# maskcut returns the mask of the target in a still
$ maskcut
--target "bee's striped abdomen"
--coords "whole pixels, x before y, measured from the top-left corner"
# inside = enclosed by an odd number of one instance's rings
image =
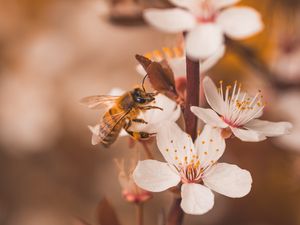
[[[108,146],[114,142],[117,138],[125,122],[124,123],[125,120],[117,116],[114,115],[119,114],[118,109],[112,108],[109,111],[104,114],[102,122],[100,125],[100,132],[101,142],[104,146]]]

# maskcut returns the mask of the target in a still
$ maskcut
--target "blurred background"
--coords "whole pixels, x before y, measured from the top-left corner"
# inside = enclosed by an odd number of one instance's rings
[[[121,189],[117,178],[118,174],[113,158],[130,158],[140,146],[129,149],[127,137],[120,138],[110,149],[91,145],[91,135],[86,125],[95,124],[99,115],[78,103],[79,99],[85,96],[108,93],[112,88],[117,87],[128,90],[141,82],[141,77],[135,70],[136,63],[134,57],[136,53],[142,54],[166,46],[172,46],[178,41],[178,37],[158,32],[144,23],[141,16],[142,9],[149,7],[169,7],[168,1],[157,0],[0,0],[0,225],[58,225],[74,224],[73,217],[80,217],[92,224],[97,224],[95,217],[95,210],[100,199],[105,196],[115,208],[122,225],[134,225],[135,211],[134,206],[124,201],[121,195]],[[208,74],[216,81],[220,79],[231,82],[237,79],[242,82],[249,92],[255,93],[256,89],[262,89],[268,103],[263,117],[276,121],[282,120],[291,121],[294,125],[293,134],[259,143],[245,143],[234,139],[230,140],[223,160],[240,166],[251,171],[254,182],[252,191],[247,197],[240,199],[230,199],[216,194],[215,208],[203,216],[186,216],[185,225],[295,225],[300,224],[300,115],[300,0],[243,0],[240,4],[251,5],[262,13],[265,24],[264,32],[237,45],[231,42],[227,49],[226,55]],[[166,193],[158,193],[145,206],[145,225],[156,224],[163,209],[167,211],[173,195]],[[154,143],[152,152],[159,156]]]

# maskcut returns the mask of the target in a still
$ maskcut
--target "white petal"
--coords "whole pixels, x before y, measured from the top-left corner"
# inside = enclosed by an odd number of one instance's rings
[[[220,28],[220,27],[213,23],[204,23],[206,24],[201,24],[189,32],[186,38],[186,47],[187,55],[191,57],[193,59],[204,59],[211,56],[222,46],[224,40],[223,34]]]
[[[146,190],[153,192],[160,192],[177,185],[180,181],[180,176],[173,170],[171,168],[167,163],[160,162],[155,160],[145,160],[143,161],[139,161],[133,173],[133,178],[136,184],[143,189]]]
[[[157,139],[157,144],[160,151],[164,157],[166,161],[170,163],[170,164],[174,164],[176,165],[183,161],[185,156],[187,156],[187,158],[188,162],[191,158],[193,153],[196,153],[195,150],[193,142],[190,136],[180,129],[178,125],[176,123],[172,122],[167,122],[162,125],[156,137]],[[189,151],[192,150],[191,152]]]
[[[217,23],[221,26],[226,35],[230,37],[230,38],[239,39],[243,39],[251,36],[259,32],[263,29],[263,22],[262,22],[260,14],[254,9],[249,7],[232,7],[221,12],[218,17],[217,19]]]
[[[262,134],[258,132],[253,130],[249,130],[237,128],[232,128],[231,126],[231,129],[234,135],[238,138],[243,141],[252,142],[258,142],[266,139],[265,135]]]
[[[211,191],[211,190],[204,186],[200,184],[196,184],[190,183],[192,184],[183,184],[181,190],[182,201],[181,202],[181,207],[185,213],[195,215],[201,215],[206,213],[210,210],[211,210],[214,204],[214,195]]]
[[[144,17],[147,22],[158,29],[165,32],[176,33],[190,30],[191,29],[195,26],[196,22],[194,16],[187,11],[182,9],[174,8],[172,9],[150,9],[144,10]]]
[[[219,128],[213,127],[209,125],[205,125],[202,132],[201,133],[197,138],[195,142],[196,150],[198,151],[198,155],[200,160],[200,165],[204,168],[209,165],[216,162],[223,154],[225,150],[225,140],[222,138],[221,133],[221,129]]]
[[[185,57],[178,57],[180,58],[176,58],[168,59],[168,62],[174,74],[175,78],[180,77],[186,77],[186,61]]]
[[[203,85],[204,91],[207,101],[212,108],[213,109],[218,113],[221,115],[223,115],[223,110],[225,102],[224,103],[223,97],[218,92],[218,90],[216,86],[213,81],[209,77],[205,77],[203,80]]]
[[[212,126],[220,127],[221,128],[225,128],[229,126],[218,116],[216,112],[211,109],[207,109],[193,106],[192,105],[191,110],[198,118],[202,120],[206,123]]]
[[[225,45],[222,45],[215,53],[203,61],[201,62],[200,69],[200,73],[204,73],[214,66],[224,55],[225,53]]]
[[[220,9],[237,3],[241,0],[211,0],[213,5],[214,5],[216,9]]]
[[[100,125],[98,124],[99,125],[92,126],[88,126],[89,129],[92,133],[92,139],[91,141],[92,145],[96,145],[100,143],[101,141],[101,139],[99,135],[100,129]]]
[[[251,188],[252,180],[251,174],[246,170],[244,170],[235,165],[224,163],[218,163],[210,169],[203,179],[204,184],[211,189],[217,192],[226,196],[234,198],[238,198],[242,197],[246,195],[250,192]]]
[[[139,74],[143,77],[147,74],[147,73],[143,67],[143,66],[139,64],[139,65],[136,66],[136,70],[138,73]]]
[[[252,120],[243,126],[249,129],[257,131],[261,133],[266,136],[270,137],[274,136],[278,136],[290,133],[292,128],[292,124],[288,122],[272,122],[256,119],[254,119]]]
[[[163,123],[167,121],[171,121],[173,122],[177,121],[180,116],[181,112],[181,110],[177,103],[162,94],[160,94],[155,97],[155,103],[152,105],[162,108],[163,110],[156,109],[148,110],[139,114],[138,118],[143,119],[148,123],[146,124],[137,123],[133,122],[129,130],[136,131],[141,131],[151,133],[157,133],[159,128]]]

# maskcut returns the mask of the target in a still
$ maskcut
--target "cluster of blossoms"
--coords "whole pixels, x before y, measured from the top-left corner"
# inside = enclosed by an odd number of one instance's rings
[[[133,177],[138,186],[146,190],[153,192],[159,192],[178,185],[181,181],[181,195],[182,199],[181,206],[186,213],[199,215],[205,213],[211,209],[214,203],[214,197],[211,190],[232,198],[239,198],[248,194],[251,189],[252,179],[249,172],[231,164],[217,162],[224,152],[225,148],[225,139],[233,135],[244,141],[261,141],[268,137],[288,134],[292,126],[289,122],[272,122],[255,119],[261,116],[264,105],[260,91],[253,97],[241,92],[241,87],[237,87],[236,81],[230,95],[231,86],[227,86],[224,94],[221,81],[221,86],[218,90],[211,79],[207,77],[203,80],[203,85],[207,100],[213,109],[208,109],[192,106],[191,110],[199,119],[203,120],[206,124],[194,143],[189,135],[184,132],[173,121],[168,121],[161,126],[157,135],[157,144],[159,149],[167,163],[151,160],[140,161],[134,172]]]
[[[155,110],[139,111],[138,120],[145,122],[135,123],[130,126],[130,131],[144,132],[156,135],[157,146],[166,162],[149,159],[138,162],[136,168],[126,176],[122,165],[118,163],[120,170],[120,181],[124,190],[123,195],[129,202],[139,202],[149,199],[152,192],[161,192],[173,187],[181,188],[181,208],[188,214],[200,215],[209,211],[214,206],[214,196],[213,191],[232,198],[239,198],[248,194],[251,190],[252,178],[249,172],[235,165],[219,162],[225,150],[227,138],[234,136],[243,141],[254,142],[262,141],[266,138],[288,134],[293,125],[287,122],[271,122],[257,119],[262,116],[265,105],[261,91],[252,96],[242,91],[241,86],[236,80],[233,85],[222,86],[224,81],[220,81],[220,88],[216,86],[210,78],[206,76],[203,80],[203,88],[206,99],[211,108],[202,108],[194,105],[190,109],[192,113],[205,123],[203,130],[199,134],[194,142],[189,134],[185,133],[176,123],[181,114],[181,105],[162,94],[157,94],[154,101],[149,104],[153,108],[162,110]],[[241,39],[246,38],[261,31],[263,26],[260,16],[254,9],[247,7],[228,7],[238,2],[238,0],[169,0],[179,8],[165,9],[146,9],[144,15],[145,19],[152,25],[161,30],[172,33],[185,32],[185,51],[182,47],[168,48],[163,48],[162,51],[156,50],[145,55],[150,62],[167,63],[172,71],[173,78],[167,77],[169,83],[186,77],[186,55],[191,59],[199,61],[201,73],[208,71],[224,54],[225,50],[224,41],[224,35],[234,39]],[[101,140],[101,123],[89,128],[93,132],[92,143],[97,145]],[[149,74],[143,63],[135,68],[143,76]],[[118,95],[124,93],[120,90]],[[181,97],[185,100],[185,94]]]

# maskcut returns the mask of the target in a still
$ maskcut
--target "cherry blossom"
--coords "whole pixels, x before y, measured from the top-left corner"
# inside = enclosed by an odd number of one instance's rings
[[[199,135],[194,144],[190,136],[181,130],[175,122],[168,122],[163,125],[157,135],[157,145],[167,163],[154,160],[149,160],[139,161],[138,165],[133,173],[133,178],[137,185],[146,190],[153,192],[160,192],[166,190],[171,187],[181,184],[181,198],[182,196],[181,206],[184,211],[189,214],[201,215],[209,211],[214,206],[214,195],[211,190],[213,190],[223,195],[234,198],[239,198],[245,196],[250,192],[252,181],[250,173],[234,165],[223,163],[217,163],[217,161],[222,155],[225,149],[225,143],[223,138],[221,137],[219,128],[214,128],[209,125],[205,126],[201,134]]]
[[[209,125],[222,128],[222,134],[224,138],[230,137],[232,133],[237,137],[243,141],[255,142],[263,140],[269,137],[284,135],[289,133],[292,127],[291,123],[285,122],[271,122],[258,119],[263,113],[265,105],[261,91],[258,91],[254,97],[249,96],[247,93],[241,91],[241,85],[237,85],[237,81],[235,81],[233,87],[229,84],[224,92],[223,87],[223,81],[220,81],[220,88],[218,89],[209,77],[204,77],[203,84],[204,90],[207,101],[212,108],[213,109],[209,109],[192,106],[191,111],[199,118]]]
[[[242,39],[247,38],[259,32],[263,29],[263,25],[260,14],[254,9],[250,7],[238,6],[233,7],[232,5],[240,1],[238,0],[171,0],[169,1],[179,8],[163,9],[148,9],[144,11],[144,17],[148,23],[162,31],[172,33],[187,32],[186,39],[186,51],[189,56],[196,59],[204,59],[217,52],[219,48],[223,45],[225,35],[230,38],[239,40]]]

